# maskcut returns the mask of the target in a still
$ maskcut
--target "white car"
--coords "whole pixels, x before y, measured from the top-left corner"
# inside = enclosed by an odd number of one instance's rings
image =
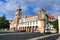
[[[47,29],[46,28],[45,33],[55,33],[58,32],[54,29],[55,30],[51,29]]]
[[[57,32],[54,28],[54,31],[53,29],[49,31],[52,33],[56,33]]]

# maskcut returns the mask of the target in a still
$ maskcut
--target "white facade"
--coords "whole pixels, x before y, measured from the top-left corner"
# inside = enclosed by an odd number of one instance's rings
[[[41,27],[41,23],[40,20],[38,20],[36,16],[35,17],[27,18],[23,18],[19,20],[19,24],[18,27],[25,27],[36,26]]]

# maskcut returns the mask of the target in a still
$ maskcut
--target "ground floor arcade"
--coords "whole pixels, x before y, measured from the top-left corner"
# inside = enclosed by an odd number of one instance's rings
[[[31,26],[29,27],[21,27],[17,28],[17,27],[10,28],[11,31],[19,30],[22,31],[20,30],[25,30],[27,32],[32,32],[33,30],[37,30],[37,31],[42,33],[43,31],[44,33],[44,28],[42,27],[35,26]]]

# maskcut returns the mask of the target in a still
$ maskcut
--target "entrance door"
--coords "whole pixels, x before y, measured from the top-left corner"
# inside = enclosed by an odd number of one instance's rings
[[[29,27],[29,32],[31,32],[31,27]]]

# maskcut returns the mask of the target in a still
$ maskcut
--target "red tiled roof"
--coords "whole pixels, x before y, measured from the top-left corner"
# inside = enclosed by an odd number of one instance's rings
[[[45,15],[49,18],[50,18],[54,19],[55,17],[51,15],[47,14]]]
[[[40,15],[38,14],[36,14],[32,16],[26,15],[26,18],[30,18],[36,16],[37,16],[38,20],[40,17]],[[53,18],[55,17],[48,14],[45,15],[49,18],[55,19]]]

